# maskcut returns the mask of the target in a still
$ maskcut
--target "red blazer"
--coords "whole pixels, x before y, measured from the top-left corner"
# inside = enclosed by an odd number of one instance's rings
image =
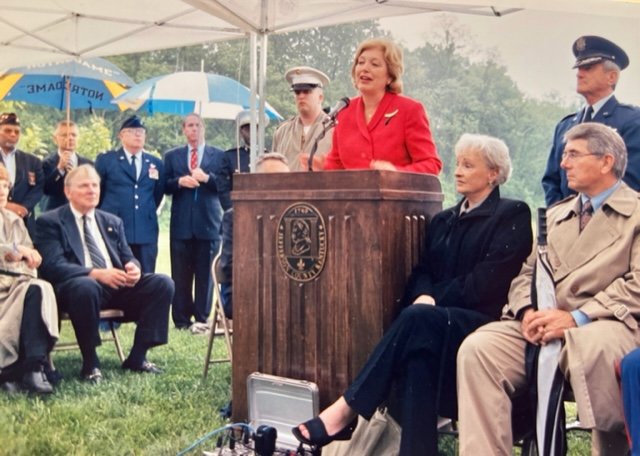
[[[398,170],[423,173],[439,174],[442,164],[433,141],[425,111],[421,103],[405,96],[387,92],[383,98],[369,124],[365,124],[364,105],[361,97],[352,98],[350,105],[338,115],[338,121],[333,134],[333,145],[325,160],[324,169],[369,169],[372,160],[385,160],[395,165]]]

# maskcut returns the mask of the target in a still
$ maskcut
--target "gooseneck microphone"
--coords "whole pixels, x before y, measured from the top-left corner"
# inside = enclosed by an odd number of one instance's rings
[[[323,125],[331,125],[335,124],[338,113],[344,109],[349,106],[350,100],[348,97],[343,97],[338,101],[330,111],[327,116],[323,121]]]

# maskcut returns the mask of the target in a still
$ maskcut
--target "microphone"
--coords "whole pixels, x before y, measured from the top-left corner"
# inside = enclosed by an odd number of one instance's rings
[[[349,97],[343,97],[338,101],[330,111],[327,116],[323,121],[323,125],[332,124],[336,123],[336,118],[339,112],[340,112],[344,109],[349,106],[350,102]]]

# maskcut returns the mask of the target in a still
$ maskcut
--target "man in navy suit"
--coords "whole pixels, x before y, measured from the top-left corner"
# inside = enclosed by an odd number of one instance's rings
[[[163,198],[165,173],[162,160],[144,151],[146,129],[140,118],[132,116],[122,124],[119,135],[122,146],[118,149],[101,154],[97,157],[95,166],[101,178],[101,195],[100,208],[121,218],[123,222],[127,241],[136,258],[140,261],[143,273],[154,272],[158,250],[158,220],[156,212]]]
[[[590,121],[602,123],[615,129],[624,140],[628,153],[628,166],[623,180],[636,191],[640,191],[640,108],[631,105],[619,103],[613,94],[620,76],[620,72],[628,66],[629,59],[625,51],[614,43],[599,36],[582,36],[573,43],[573,51],[576,61],[574,66],[577,70],[577,92],[585,98],[586,104],[581,110],[565,117],[556,126],[553,144],[542,181],[546,203],[550,205],[574,193],[568,186],[566,173],[560,166],[565,145],[563,139],[566,132],[577,124]]]
[[[11,186],[8,203],[5,207],[23,218],[30,233],[33,237],[35,226],[35,219],[34,210],[43,195],[44,180],[41,160],[35,156],[17,149],[17,145],[19,141],[21,132],[20,122],[15,113],[2,113],[0,117],[0,164],[5,166],[9,172]]]
[[[76,150],[77,142],[79,138],[79,130],[75,122],[63,120],[58,123],[54,132],[53,139],[58,148],[57,152],[53,152],[43,160],[44,182],[44,193],[47,198],[44,206],[44,210],[51,210],[66,204],[67,200],[64,191],[64,180],[66,173],[77,166],[84,164],[93,164],[92,161],[77,154]]]
[[[166,175],[165,193],[172,196],[170,231],[170,252],[172,277],[175,283],[176,291],[172,309],[172,316],[175,326],[180,329],[186,329],[195,324],[194,329],[203,329],[211,310],[212,294],[211,263],[220,246],[220,227],[222,212],[219,195],[225,191],[228,195],[227,181],[219,178],[222,170],[223,151],[204,144],[204,123],[198,114],[190,114],[183,119],[183,131],[188,143],[170,150],[164,156]]]
[[[100,179],[95,169],[89,165],[81,165],[68,173],[65,179],[65,193],[70,203],[45,213],[38,218],[36,244],[43,257],[43,262],[40,268],[41,276],[53,284],[60,309],[69,314],[82,355],[83,361],[81,373],[86,381],[97,383],[103,380],[96,348],[101,343],[98,331],[99,321],[99,310],[107,308],[120,309],[124,311],[126,321],[135,321],[137,325],[132,350],[121,367],[129,370],[148,373],[161,373],[160,369],[146,360],[146,353],[152,347],[167,343],[169,308],[175,289],[170,278],[159,274],[142,274],[139,265],[127,243],[122,220],[114,215],[96,209],[100,196]]]

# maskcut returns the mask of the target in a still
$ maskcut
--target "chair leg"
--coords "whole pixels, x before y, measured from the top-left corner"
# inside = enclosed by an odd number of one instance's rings
[[[215,335],[215,329],[216,331],[218,313],[217,302],[215,307],[214,305],[214,311],[212,320],[212,324],[210,330],[208,345],[205,361],[204,368],[203,376],[206,380],[208,373],[209,367],[212,362],[211,360],[211,356]]]
[[[116,328],[114,322],[115,321],[109,320],[109,325],[110,329],[116,348],[117,353],[121,363],[125,362],[125,358]]]

